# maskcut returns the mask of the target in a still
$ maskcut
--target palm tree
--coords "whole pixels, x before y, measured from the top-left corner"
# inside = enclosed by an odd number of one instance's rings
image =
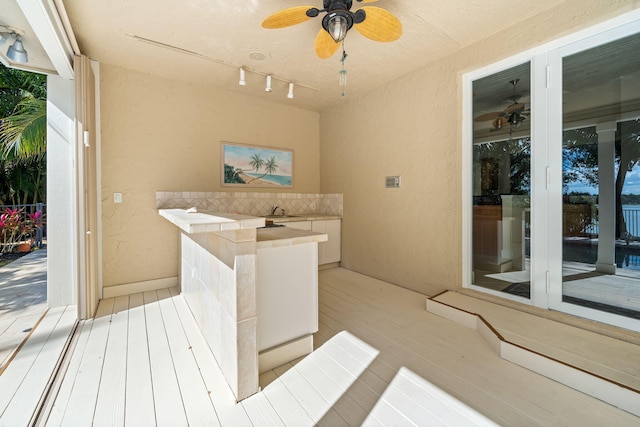
[[[264,160],[261,157],[259,153],[255,153],[252,157],[250,164],[258,173],[261,168],[262,168],[264,164]]]
[[[263,163],[263,165],[265,172],[260,176],[255,178],[248,182],[247,183],[247,184],[257,179],[260,179],[269,174],[269,175],[275,173],[278,168],[278,166],[276,162],[275,156],[270,157],[267,161]]]
[[[0,69],[0,98],[2,98],[0,125],[0,154],[5,158],[10,159],[25,158],[35,154],[46,152],[46,76],[7,68],[3,66]]]
[[[8,68],[0,65],[0,202],[15,204],[33,203],[45,201],[46,189],[46,76]]]
[[[258,153],[254,153],[251,158],[250,164],[253,168],[251,169],[244,170],[240,168],[236,168],[234,174],[235,176],[239,176],[241,173],[246,172],[250,170],[254,170],[258,173],[265,163],[264,159],[262,159],[261,155]],[[253,179],[250,181],[249,182],[253,181]]]

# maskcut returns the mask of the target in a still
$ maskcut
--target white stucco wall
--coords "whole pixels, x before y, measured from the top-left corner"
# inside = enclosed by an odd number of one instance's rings
[[[176,228],[159,217],[156,210],[156,191],[239,191],[220,185],[220,145],[222,141],[290,149],[294,150],[294,188],[282,191],[294,193],[318,193],[320,188],[319,165],[319,113],[267,102],[206,87],[168,80],[101,63],[101,130],[102,254],[103,287],[107,287],[178,276],[178,236]],[[113,204],[113,192],[123,193],[123,204]],[[246,191],[271,191],[251,188]]]
[[[430,295],[446,289],[456,289],[461,286],[462,256],[462,74],[479,68],[639,7],[639,1],[568,0],[556,8],[395,80],[359,98],[351,99],[321,114],[321,192],[344,193],[344,215],[342,225],[342,265],[352,270]],[[401,189],[385,189],[385,176],[402,175]]]

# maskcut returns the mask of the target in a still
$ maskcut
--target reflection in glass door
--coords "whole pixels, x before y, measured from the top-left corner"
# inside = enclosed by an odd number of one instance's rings
[[[472,214],[472,284],[486,289],[515,297],[530,298],[531,275],[530,266],[530,222],[531,170],[530,62],[519,66],[473,81],[473,117]]]
[[[562,302],[611,314],[640,319],[640,54],[640,35],[636,34],[564,57],[562,61],[563,74],[562,217]]]

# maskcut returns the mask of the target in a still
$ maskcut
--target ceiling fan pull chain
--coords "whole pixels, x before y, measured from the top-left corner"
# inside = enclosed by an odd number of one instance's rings
[[[345,97],[346,93],[347,73],[347,71],[344,66],[345,61],[347,57],[347,55],[344,49],[344,40],[342,43],[342,51],[343,49],[342,56],[340,61],[342,65],[342,66],[341,70],[339,72],[340,76],[341,96]]]

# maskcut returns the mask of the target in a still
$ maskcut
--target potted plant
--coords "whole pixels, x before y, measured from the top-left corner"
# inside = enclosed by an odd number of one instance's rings
[[[41,212],[36,212],[32,214],[25,214],[24,208],[15,209],[9,208],[5,208],[0,215],[0,238],[2,245],[1,253],[7,253],[15,251],[22,252],[30,252],[32,244],[32,238],[37,228],[42,227],[44,223],[44,219]]]

